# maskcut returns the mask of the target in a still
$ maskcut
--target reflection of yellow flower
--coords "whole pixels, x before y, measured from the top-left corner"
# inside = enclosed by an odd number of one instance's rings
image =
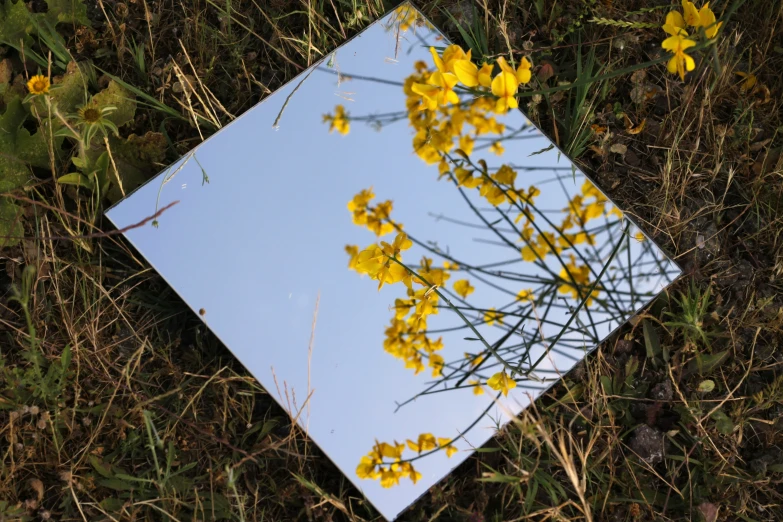
[[[503,321],[504,314],[496,311],[494,307],[486,311],[484,315],[484,320],[488,326],[492,326],[496,322],[502,325]]]
[[[349,133],[350,129],[350,124],[348,118],[349,116],[342,105],[337,105],[335,108],[335,115],[327,114],[323,116],[323,121],[330,123],[329,133],[336,129],[341,134],[345,135]]]
[[[476,290],[471,285],[468,279],[463,279],[455,282],[453,286],[454,287],[454,291],[464,299],[466,298]]]
[[[475,367],[477,366],[484,361],[485,357],[484,355],[474,355],[470,353],[466,352],[464,354],[465,358],[469,360],[470,362],[471,367]]]
[[[45,94],[49,92],[50,85],[50,81],[48,77],[39,74],[31,77],[27,83],[27,86],[30,93],[36,95]]]
[[[345,248],[346,253],[350,256],[349,263],[349,269],[355,270],[356,268],[358,255],[359,251],[359,247],[355,245],[346,245]]]
[[[436,439],[434,435],[430,433],[423,433],[419,435],[417,443],[409,439],[406,441],[409,448],[413,451],[420,453],[434,449],[437,447]]]
[[[517,384],[516,381],[511,378],[507,375],[505,371],[503,371],[495,374],[487,381],[487,385],[491,388],[498,391],[502,391],[503,395],[507,396],[509,390],[515,388]]]
[[[499,156],[503,154],[505,150],[501,142],[500,141],[497,141],[493,142],[489,149],[490,151],[491,152]]]
[[[368,456],[363,456],[356,470],[357,476],[362,479],[375,479],[380,477],[380,473],[377,471],[376,467],[378,463],[374,461],[374,459]]]
[[[517,295],[517,299],[523,301],[533,301],[535,297],[534,296],[532,290],[533,289],[522,289]]]
[[[399,485],[400,474],[394,470],[393,470],[391,466],[387,468],[381,468],[381,486],[384,488],[390,488],[396,485]]]
[[[684,81],[685,71],[692,71],[695,67],[695,61],[685,51],[689,48],[695,46],[696,42],[679,35],[673,35],[662,42],[662,47],[674,54],[667,64],[667,68],[670,73],[677,73]]]
[[[469,380],[469,384],[475,385],[473,387],[473,394],[478,396],[484,394],[484,391],[481,385],[481,382],[477,380]]]
[[[432,373],[432,377],[437,377],[442,375],[442,371],[445,363],[443,356],[439,354],[430,354],[428,366],[433,368]]]
[[[442,438],[438,437],[438,444],[441,448],[445,448],[446,455],[450,458],[454,454],[458,452],[457,448],[450,444],[451,439],[447,438]]]

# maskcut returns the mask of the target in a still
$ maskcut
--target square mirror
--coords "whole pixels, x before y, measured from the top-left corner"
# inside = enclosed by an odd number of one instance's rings
[[[387,520],[393,519],[547,389],[681,273],[679,269],[516,108],[516,96],[532,91],[529,62],[483,64],[453,45],[413,7],[404,3],[231,123],[106,212],[111,221],[204,322]]]

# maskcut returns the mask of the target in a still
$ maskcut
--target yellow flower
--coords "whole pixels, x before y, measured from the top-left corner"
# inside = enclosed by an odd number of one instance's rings
[[[508,185],[513,187],[517,174],[517,172],[505,164],[500,167],[496,173],[492,176],[494,180],[500,184],[504,185]]]
[[[465,154],[469,156],[472,152],[475,144],[475,140],[469,135],[465,135],[460,137],[459,142],[459,147]]]
[[[468,87],[474,87],[479,85],[479,69],[472,61],[466,60],[458,60],[454,62],[454,73],[462,84]]]
[[[505,150],[501,142],[500,141],[497,141],[493,142],[489,149],[490,151],[491,152],[499,156],[503,154]]]
[[[48,77],[39,74],[34,76],[27,82],[27,86],[30,93],[36,95],[49,93],[50,81]]]
[[[475,385],[473,387],[473,394],[478,396],[484,394],[484,391],[481,385],[481,382],[477,380],[469,380],[469,384]]]
[[[506,396],[508,395],[508,391],[516,387],[517,383],[507,375],[505,371],[503,371],[495,374],[487,381],[487,385],[491,388],[498,391],[502,391],[503,395]]]
[[[676,35],[687,36],[686,26],[685,21],[682,15],[679,11],[672,11],[667,14],[665,23],[662,27],[663,30],[670,35]]]
[[[495,311],[494,307],[486,311],[484,315],[484,320],[488,326],[492,326],[496,322],[501,325],[504,324],[502,319],[505,314]]]
[[[520,84],[526,84],[530,81],[532,76],[531,71],[532,64],[524,57],[523,57],[520,62],[517,68],[516,73],[516,78]]]
[[[444,366],[444,358],[440,354],[436,354],[432,353],[429,358],[429,367],[433,368],[432,373],[432,377],[437,377],[442,375],[442,371]]]
[[[496,104],[495,111],[500,114],[505,114],[509,108],[518,108],[518,103],[515,96],[518,86],[518,81],[515,75],[506,71],[501,71],[493,80],[491,84],[492,93],[498,98]]]
[[[757,83],[757,79],[755,75],[751,73],[739,72],[738,70],[735,74],[745,79],[740,85],[740,89],[742,92],[746,92],[752,89]]]
[[[434,449],[437,447],[436,439],[434,435],[430,433],[423,433],[419,435],[417,443],[409,439],[406,441],[409,448],[413,451],[420,453]]]
[[[695,63],[692,57],[686,54],[686,49],[695,46],[696,42],[679,35],[673,35],[662,42],[662,47],[674,54],[667,64],[667,68],[670,73],[677,73],[684,81],[685,71],[692,71],[695,67]]]
[[[444,49],[440,62],[442,66],[438,65],[437,55],[436,51],[432,46],[430,49],[432,55],[438,68],[441,72],[446,72],[455,73],[455,63],[462,61],[471,61],[471,52],[470,50],[466,53],[461,47],[453,43]]]
[[[446,455],[450,458],[454,454],[458,452],[457,448],[450,444],[452,439],[446,438],[442,438],[438,437],[438,444],[441,448],[445,448]]]
[[[644,234],[640,231],[638,231],[634,236],[637,241],[641,242],[645,240],[645,238]]]
[[[523,301],[533,301],[535,297],[534,296],[532,292],[532,289],[522,289],[517,295],[517,299]]]
[[[462,167],[457,167],[455,170],[455,177],[459,186],[463,186],[467,188],[475,188],[479,186],[482,181],[482,177],[473,177],[473,171],[468,170]]]
[[[376,443],[373,449],[373,455],[378,458],[388,458],[397,460],[401,459],[405,446],[404,444],[400,444],[395,442],[394,446],[385,442]]]
[[[699,10],[695,7],[694,3],[688,0],[682,0],[683,14],[683,18],[687,25],[697,27],[701,25],[701,22],[699,14]]]
[[[478,356],[465,352],[464,354],[465,358],[469,360],[472,368],[477,366],[484,361],[485,357],[484,355],[478,355]]]
[[[359,251],[359,247],[355,245],[347,245],[344,247],[346,252],[350,257],[349,262],[349,266],[348,264],[349,269],[356,270],[357,266],[358,257]]]
[[[399,485],[399,480],[401,473],[392,469],[391,467],[387,468],[381,468],[381,486],[384,488],[390,488],[396,485]]]
[[[492,76],[493,68],[491,64],[484,63],[480,69],[479,69],[477,77],[479,85],[489,88],[491,85],[492,79],[491,74]]]
[[[447,260],[443,262],[443,264],[444,268],[448,270],[458,270],[460,266],[456,263]]]
[[[439,105],[443,106],[449,103],[455,104],[459,103],[459,97],[453,89],[458,82],[457,77],[452,73],[442,73],[439,71],[432,73],[426,84],[419,83],[415,83],[412,87],[413,92],[422,96],[425,103],[421,106],[430,110],[435,110]]]
[[[466,298],[476,290],[471,285],[468,279],[463,279],[455,282],[453,286],[454,287],[454,291],[464,299]]]
[[[356,469],[357,476],[362,479],[375,479],[380,477],[380,473],[376,470],[376,463],[371,457],[367,456],[363,456],[360,463]]]
[[[422,478],[422,474],[414,469],[414,468],[410,462],[399,463],[399,471],[402,477],[409,477],[414,484]]]
[[[707,38],[714,38],[722,25],[723,22],[716,23],[716,17],[713,11],[709,7],[709,3],[706,3],[699,11],[700,26],[704,27]]]
[[[404,232],[399,232],[395,238],[392,244],[387,243],[382,241],[381,244],[384,254],[390,257],[398,257],[401,252],[408,249],[412,246],[412,242]]]
[[[350,124],[348,118],[349,117],[342,105],[337,105],[335,108],[335,112],[334,116],[327,114],[323,116],[323,122],[330,122],[330,127],[329,132],[336,130],[341,134],[345,135],[349,133],[350,129]]]

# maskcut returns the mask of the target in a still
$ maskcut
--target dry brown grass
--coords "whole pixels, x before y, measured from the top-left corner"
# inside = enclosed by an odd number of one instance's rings
[[[735,15],[719,48],[722,72],[703,66],[683,84],[657,68],[640,77],[613,79],[594,108],[594,122],[607,125],[628,148],[626,155],[584,153],[577,159],[599,184],[682,264],[688,277],[565,378],[561,384],[403,515],[404,520],[771,520],[783,520],[783,359],[781,353],[783,248],[780,204],[783,191],[783,78],[783,5],[750,0]],[[25,241],[2,251],[0,306],[0,520],[207,520],[374,520],[379,516],[291,422],[285,413],[160,279],[119,238],[52,240],[73,231],[90,232],[97,208],[56,188],[48,172],[28,194],[39,204],[26,204]],[[89,59],[184,115],[179,121],[160,110],[143,109],[124,133],[164,129],[171,141],[169,158],[183,154],[386,10],[377,0],[142,2],[101,2],[90,14],[96,28],[64,28],[63,37],[75,59]],[[444,28],[450,26],[442,10],[488,31],[492,53],[523,49],[528,42],[549,52],[541,58],[563,68],[574,61],[574,36],[579,33],[618,68],[656,56],[658,36],[647,29],[627,29],[587,23],[589,17],[654,22],[663,11],[643,12],[654,2],[623,0],[565,4],[503,0],[435,0],[416,3]],[[558,143],[569,138],[566,95],[539,100],[530,114]],[[669,355],[646,356],[645,321]],[[647,125],[639,135],[625,135],[617,110]],[[705,376],[694,370],[696,358],[728,355]],[[737,70],[754,72],[763,88],[742,92]],[[658,93],[642,103],[634,101],[633,88],[641,82]],[[28,297],[26,308],[11,299],[13,287]],[[707,394],[697,390],[704,378],[713,380],[716,388]],[[708,333],[709,345],[697,339],[699,330]],[[702,314],[697,303],[710,293]]]

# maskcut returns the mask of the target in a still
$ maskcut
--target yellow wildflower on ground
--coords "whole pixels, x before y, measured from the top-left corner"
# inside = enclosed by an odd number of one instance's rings
[[[662,47],[674,54],[667,64],[667,68],[670,73],[677,73],[684,81],[685,71],[692,71],[695,67],[695,61],[685,51],[689,48],[695,46],[696,42],[680,35],[673,35],[662,42]]]
[[[714,38],[717,34],[723,22],[718,23],[714,12],[709,7],[709,3],[706,3],[699,11],[700,25],[704,28],[707,38]]]
[[[495,374],[487,381],[487,385],[491,388],[498,391],[502,391],[503,395],[507,396],[509,390],[515,388],[517,384],[516,381],[511,378],[507,375],[505,371],[503,371]]]
[[[670,35],[679,35],[687,37],[686,24],[684,19],[681,13],[677,11],[671,11],[666,15],[666,19],[662,29]]]
[[[476,290],[471,285],[468,279],[463,279],[455,282],[453,286],[455,292],[459,295],[464,299],[466,298]]]
[[[495,107],[495,111],[500,114],[505,114],[509,108],[517,108],[518,104],[516,97],[517,88],[519,84],[514,74],[502,70],[493,80],[491,84],[492,93],[498,98]]]
[[[49,92],[50,86],[50,82],[49,78],[43,75],[39,74],[31,77],[27,83],[27,88],[31,94],[36,95],[45,94]]]
[[[699,10],[695,7],[694,3],[688,0],[682,0],[683,13],[683,17],[686,24],[690,26],[697,27],[699,26],[701,22],[699,14]]]

